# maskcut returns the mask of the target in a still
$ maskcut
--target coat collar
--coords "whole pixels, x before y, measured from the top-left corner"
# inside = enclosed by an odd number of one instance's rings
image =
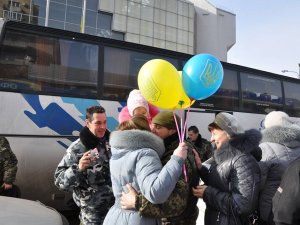
[[[215,160],[218,164],[237,155],[244,153],[247,154],[249,153],[255,157],[258,162],[260,159],[256,157],[261,150],[258,146],[261,139],[261,134],[258,130],[252,129],[248,130],[241,134],[239,134],[233,137],[218,150],[214,149],[214,158]]]
[[[108,141],[110,133],[107,129],[103,137],[101,138],[96,137],[89,129],[89,128],[85,126],[81,131],[79,136],[80,138],[80,140],[87,150],[89,150],[97,147],[100,143],[100,142],[104,142]]]

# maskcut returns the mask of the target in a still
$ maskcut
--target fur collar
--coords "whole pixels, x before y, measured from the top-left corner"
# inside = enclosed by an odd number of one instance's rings
[[[263,136],[262,143],[265,142],[269,142],[281,144],[285,144],[291,142],[295,142],[295,141],[300,143],[300,127],[296,125],[293,125],[288,127],[282,126],[274,126],[266,129],[262,131]]]
[[[255,157],[258,162],[261,158],[261,150],[258,146],[260,141],[262,137],[261,133],[257,130],[253,129],[249,130],[248,130],[241,134],[239,134],[233,137],[218,150],[214,150],[214,158],[215,160],[218,164],[226,160],[242,153],[248,154],[249,153]]]
[[[165,149],[164,144],[162,139],[154,134],[148,131],[146,131],[134,129],[135,130],[116,131],[112,132],[111,135],[110,140],[110,144],[112,148],[112,151],[117,150],[124,150],[124,149],[133,151],[138,150],[144,148],[150,148],[154,150],[158,153],[159,157],[161,157],[165,151]]]

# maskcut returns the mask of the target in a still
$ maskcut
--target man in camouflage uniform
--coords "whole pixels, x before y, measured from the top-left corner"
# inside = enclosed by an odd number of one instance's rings
[[[196,148],[195,150],[197,151],[200,157],[202,163],[203,162],[207,160],[211,157],[212,157],[212,146],[210,142],[203,138],[202,137],[199,132],[198,128],[195,126],[190,126],[188,129],[188,133],[189,139],[194,145]]]
[[[8,190],[13,188],[13,182],[15,181],[16,177],[17,169],[17,165],[18,161],[15,155],[12,151],[9,144],[8,140],[4,137],[0,137],[0,182],[1,188],[5,189],[3,190]]]
[[[186,142],[189,147],[188,152],[188,156],[185,162],[186,171],[187,177],[183,173],[176,185],[174,190],[166,202],[162,204],[155,205],[151,203],[141,194],[136,193],[134,189],[129,185],[127,184],[128,192],[121,197],[121,205],[123,209],[134,209],[139,211],[142,216],[162,218],[162,225],[196,225],[196,221],[198,216],[199,211],[197,207],[197,203],[198,199],[192,194],[192,187],[199,185],[199,176],[194,157],[192,143]],[[179,139],[174,118],[173,113],[169,111],[164,111],[159,113],[154,117],[152,122],[153,124],[152,132],[162,138],[164,142],[166,150],[161,159],[163,165],[165,165],[170,159],[173,152],[177,147],[179,143]],[[177,122],[180,123],[180,118],[176,115]]]
[[[55,172],[55,184],[60,190],[69,191],[73,191],[73,199],[80,209],[80,220],[82,225],[101,225],[109,209],[114,204],[114,199],[112,191],[109,167],[109,160],[111,153],[108,145],[109,135],[110,133],[107,129],[105,109],[100,106],[93,106],[88,108],[86,114],[86,125],[80,133],[80,138],[70,145],[65,155],[59,164]]]

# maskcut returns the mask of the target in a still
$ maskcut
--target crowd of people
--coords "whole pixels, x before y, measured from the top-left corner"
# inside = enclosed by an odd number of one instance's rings
[[[199,214],[197,202],[200,197],[206,204],[204,223],[208,225],[279,224],[299,224],[299,182],[300,128],[285,112],[273,111],[266,116],[264,123],[265,128],[261,131],[254,129],[244,131],[243,124],[230,113],[220,112],[208,126],[211,136],[210,141],[202,138],[197,126],[188,127],[188,138],[183,141],[179,138],[180,118],[171,111],[160,111],[146,101],[138,90],[134,90],[129,94],[127,105],[119,114],[119,126],[110,134],[107,129],[105,109],[99,106],[88,108],[86,118],[86,125],[81,132],[78,140],[71,144],[55,172],[55,183],[60,190],[73,191],[74,200],[80,208],[80,220],[82,225],[103,224],[132,224],[195,225]]]
[[[189,127],[187,131],[188,137],[184,140],[179,137],[180,119],[173,111],[160,111],[146,101],[138,90],[133,90],[130,94],[126,105],[119,114],[119,125],[111,134],[107,127],[107,119],[105,109],[100,106],[87,107],[85,124],[77,140],[70,145],[55,171],[55,184],[60,190],[72,192],[74,201],[80,209],[80,225],[110,225],[114,224],[153,225],[159,224],[168,225],[195,225],[199,215],[198,200],[202,199],[206,205],[204,220],[204,225],[246,225],[251,224],[274,225],[295,225],[300,223],[300,127],[293,118],[280,111],[273,111],[266,115],[264,122],[264,129],[260,130],[253,129],[245,130],[242,123],[230,113],[220,112],[208,126],[211,137],[210,141],[202,138],[196,125]],[[1,188],[5,190],[11,189],[15,180],[17,169],[17,160],[10,147],[6,138],[0,137]]]

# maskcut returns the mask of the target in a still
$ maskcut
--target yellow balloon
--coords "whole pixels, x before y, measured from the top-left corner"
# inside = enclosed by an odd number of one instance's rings
[[[191,106],[195,101],[196,100],[191,100],[187,95],[183,87],[182,82],[182,71],[178,71],[179,76],[181,81],[180,85],[179,89],[178,87],[180,93],[180,97],[179,101],[176,105],[175,108],[180,109],[187,108]]]
[[[180,88],[177,88],[182,86],[181,81],[176,68],[172,64],[165,60],[159,59],[154,59],[145,63],[141,68],[138,75],[138,83],[139,89],[144,98],[153,105],[154,105],[160,108],[169,109],[174,109],[174,106],[179,102],[180,96]]]

